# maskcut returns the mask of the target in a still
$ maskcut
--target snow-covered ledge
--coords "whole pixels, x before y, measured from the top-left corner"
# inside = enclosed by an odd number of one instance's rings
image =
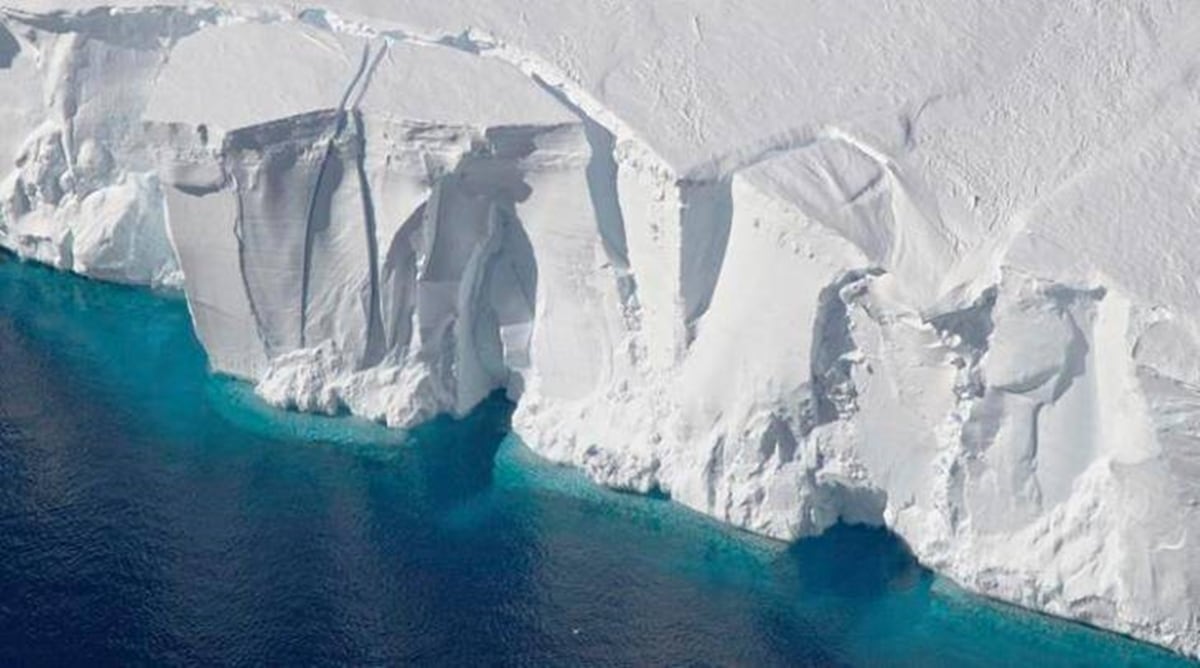
[[[786,539],[819,533],[839,520],[884,524],[905,539],[923,563],[987,595],[1200,655],[1200,190],[1200,99],[1196,93],[1200,4],[908,2],[573,3],[571,13],[550,2],[331,0],[324,5],[10,0],[0,18],[0,244],[45,263],[108,280],[182,287],[214,370],[249,378],[269,401],[307,411],[350,411],[402,427],[443,412],[463,414],[498,387],[519,401],[514,426],[532,448],[614,487],[652,491],[744,528]]]

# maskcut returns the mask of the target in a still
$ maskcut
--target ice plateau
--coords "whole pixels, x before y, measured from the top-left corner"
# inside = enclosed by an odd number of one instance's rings
[[[288,2],[5,0],[0,15],[0,244],[23,256],[101,279],[182,288],[214,370],[250,379],[270,402],[307,411],[351,411],[401,428],[443,412],[462,414],[500,387],[519,403],[513,425],[531,448],[611,486],[653,492],[752,531],[786,539],[819,533],[839,520],[883,524],[902,536],[922,562],[977,592],[1200,655],[1200,89],[1200,4],[1162,0],[895,1],[789,0],[636,1],[328,0],[322,5]]]

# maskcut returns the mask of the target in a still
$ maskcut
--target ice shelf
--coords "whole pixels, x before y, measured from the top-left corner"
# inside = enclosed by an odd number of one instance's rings
[[[1016,5],[969,0],[856,3],[829,0],[534,2],[335,0],[325,3],[9,0],[0,12],[0,245],[56,267],[108,280],[182,289],[214,370],[250,379],[271,403],[308,411],[348,411],[402,428],[444,412],[463,414],[500,387],[519,403],[513,426],[533,449],[613,487],[655,492],[734,525],[784,539],[816,534],[839,521],[885,525],[902,537],[924,564],[985,595],[1200,655],[1200,188],[1200,3],[1030,0]]]

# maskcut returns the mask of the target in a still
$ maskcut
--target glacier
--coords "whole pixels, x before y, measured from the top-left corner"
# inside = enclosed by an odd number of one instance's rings
[[[685,3],[608,0],[587,3],[345,0],[306,3],[107,0],[7,0],[0,10],[0,245],[33,260],[101,279],[182,291],[213,370],[250,380],[270,403],[305,411],[350,412],[402,428],[444,413],[462,415],[499,388],[517,402],[513,428],[533,450],[615,488],[657,493],[728,523],[784,540],[817,534],[840,521],[885,525],[904,539],[921,562],[975,592],[1200,655],[1200,234],[1200,4],[1147,0],[877,2],[754,0]]]

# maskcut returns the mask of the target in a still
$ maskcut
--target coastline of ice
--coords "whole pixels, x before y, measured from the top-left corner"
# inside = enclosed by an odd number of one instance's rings
[[[840,520],[886,525],[906,540],[922,562],[976,592],[1150,640],[1194,656],[1200,653],[1200,356],[1200,285],[1194,282],[1200,137],[1195,126],[1198,9],[1151,3],[1084,8],[1044,2],[1007,10],[943,3],[785,12],[783,3],[732,3],[692,10],[655,3],[618,3],[624,13],[587,7],[572,15],[443,2],[436,7],[346,0],[334,11],[251,3],[104,6],[55,0],[56,11],[26,0],[0,12],[0,152],[13,166],[0,183],[0,244],[48,264],[111,281],[182,287],[213,368],[254,381],[273,404],[329,413],[343,408],[397,427],[470,409],[497,387],[519,401],[513,426],[540,455],[579,467],[600,484],[653,491],[735,525],[782,539],[819,533]]]

